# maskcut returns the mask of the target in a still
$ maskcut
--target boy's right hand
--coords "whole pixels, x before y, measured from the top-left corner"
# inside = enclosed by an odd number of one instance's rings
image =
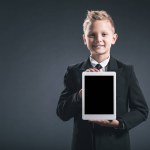
[[[95,68],[88,68],[90,69],[86,69],[85,72],[99,72],[99,70]]]
[[[79,92],[79,97],[82,98],[82,88]]]

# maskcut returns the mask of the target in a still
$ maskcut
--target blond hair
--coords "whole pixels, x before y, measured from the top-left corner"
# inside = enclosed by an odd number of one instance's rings
[[[113,30],[114,33],[115,31],[115,27],[113,19],[111,17],[106,11],[103,10],[99,11],[89,11],[87,12],[87,16],[85,20],[84,19],[83,28],[84,34],[86,30],[89,25],[92,25],[90,24],[97,20],[106,20],[110,22],[112,26]]]

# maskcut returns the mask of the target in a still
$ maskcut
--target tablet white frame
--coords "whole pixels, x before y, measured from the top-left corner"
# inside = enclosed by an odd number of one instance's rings
[[[110,71],[112,72],[83,72],[82,75],[82,119],[85,120],[111,120],[116,119],[116,72]],[[85,91],[84,93],[85,89],[85,76],[113,76],[113,90],[114,88],[113,95],[114,97],[113,98],[114,102],[113,100],[113,110],[114,110],[113,114],[87,114],[83,113],[85,112]]]

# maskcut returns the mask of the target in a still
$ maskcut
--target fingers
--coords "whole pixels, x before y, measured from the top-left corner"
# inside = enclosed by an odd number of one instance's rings
[[[84,71],[86,72],[99,72],[99,70],[95,68],[90,68],[86,70]]]
[[[99,121],[95,121],[98,123],[104,125],[110,124],[110,121],[108,120],[101,120]]]
[[[81,99],[82,97],[82,88],[79,92],[79,95]]]
[[[108,120],[88,120],[91,122],[98,124],[102,126],[110,126],[110,121]]]
[[[102,126],[109,126],[110,127],[111,126],[111,122],[108,120],[99,120],[101,121],[97,121],[94,123],[100,124]]]
[[[109,123],[114,127],[120,126],[119,125],[119,121],[117,120],[113,120]]]
[[[117,127],[119,125],[119,121],[117,120],[109,120],[111,121],[107,120],[91,120],[89,121],[97,124],[98,124],[102,126],[113,127]]]

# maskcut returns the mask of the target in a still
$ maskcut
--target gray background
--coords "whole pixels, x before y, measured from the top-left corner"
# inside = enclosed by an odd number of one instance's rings
[[[1,0],[0,3],[0,150],[70,150],[71,144],[73,119],[67,122],[61,121],[56,115],[56,108],[59,96],[63,88],[63,77],[68,65],[80,62],[87,58],[89,53],[82,41],[82,23],[85,18],[87,10],[95,10],[104,9],[108,11],[114,19],[119,37],[116,45],[112,47],[112,55],[125,63],[134,65],[139,82],[148,104],[150,105],[149,95],[150,83],[149,76],[150,78],[150,47],[149,43],[150,27],[150,8],[148,0],[135,1],[131,0],[122,1],[118,0],[72,0],[62,0],[20,1],[19,0],[5,1]],[[133,150],[149,150],[150,144],[149,140],[150,138],[150,119],[131,130],[131,143]]]

